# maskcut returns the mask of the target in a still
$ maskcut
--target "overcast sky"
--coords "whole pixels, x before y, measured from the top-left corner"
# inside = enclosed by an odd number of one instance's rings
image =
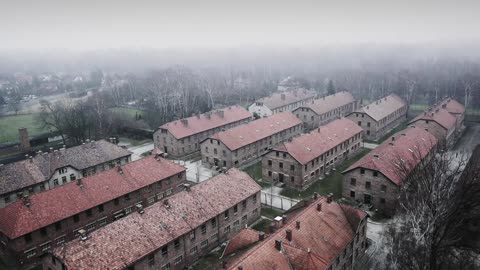
[[[449,1],[409,0],[384,1],[362,0],[346,0],[314,1],[292,0],[288,1],[252,0],[233,1],[227,0],[216,1],[206,0],[186,1],[182,0],[158,1],[132,0],[0,0],[0,48],[6,49],[19,48],[56,48],[82,50],[116,48],[226,48],[247,46],[272,46],[303,47],[331,44],[370,43],[380,44],[387,43],[399,44],[480,41],[480,1],[453,0]]]

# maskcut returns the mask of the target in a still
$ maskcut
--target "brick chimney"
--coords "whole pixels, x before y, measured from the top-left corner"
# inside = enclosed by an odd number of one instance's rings
[[[299,230],[300,228],[300,221],[296,221],[296,229]]]
[[[219,110],[218,112],[217,110],[217,114],[222,118],[224,118],[224,111],[223,110]]]
[[[330,204],[333,200],[333,195],[331,192],[327,197],[327,203]]]
[[[317,207],[317,211],[320,212],[321,212],[322,208],[322,204],[320,203],[318,203],[316,209]]]
[[[280,240],[275,240],[275,248],[279,251],[281,251],[282,241]]]
[[[188,126],[188,120],[186,119],[181,119],[182,124],[185,124],[183,125]]]
[[[292,241],[292,231],[289,229],[287,229],[286,232],[286,238],[289,242]]]
[[[265,238],[265,233],[264,232],[260,232],[258,233],[259,241],[263,241]]]
[[[20,128],[19,130],[18,128],[19,134],[19,140],[21,149],[23,152],[27,152],[31,150],[31,147],[28,132],[27,128]]]
[[[316,191],[313,196],[313,199],[316,200],[318,199],[318,194]]]

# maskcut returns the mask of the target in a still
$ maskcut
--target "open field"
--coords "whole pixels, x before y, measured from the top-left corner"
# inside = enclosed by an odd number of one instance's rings
[[[113,112],[121,114],[124,114],[133,119],[135,119],[135,116],[138,115],[142,115],[143,117],[144,111],[138,109],[121,107],[115,107],[110,109]]]
[[[48,131],[40,129],[36,124],[33,114],[24,114],[22,115],[10,116],[6,116],[0,117],[0,143],[13,142],[18,142],[18,129],[23,127],[27,128],[30,137],[44,134],[48,133]]]
[[[304,191],[298,191],[294,189],[289,188],[285,188],[280,192],[280,196],[281,195],[295,199],[308,198],[312,196],[316,192],[324,196],[333,193],[335,199],[342,198],[343,181],[342,172],[355,162],[367,154],[371,150],[364,148],[359,151],[356,155],[345,161],[341,165],[337,167],[335,171],[331,171],[330,175],[321,180],[317,181]]]

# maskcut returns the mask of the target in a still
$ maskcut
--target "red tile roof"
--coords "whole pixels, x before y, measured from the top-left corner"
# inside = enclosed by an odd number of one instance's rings
[[[282,112],[250,122],[250,123],[241,125],[215,134],[210,137],[221,141],[232,151],[260,140],[268,137],[274,134],[302,124],[302,122],[290,112]]]
[[[375,101],[366,106],[364,106],[355,112],[361,112],[365,113],[371,117],[375,120],[378,121],[389,115],[395,111],[407,105],[405,101],[401,98],[395,94],[390,94],[390,95]]]
[[[212,129],[216,128],[235,122],[242,120],[251,118],[253,115],[244,108],[237,105],[215,111],[213,111],[196,116],[188,117],[190,118],[182,119],[188,121],[187,125],[183,124],[182,120],[173,121],[165,124],[159,127],[161,129],[165,129],[169,131],[175,138],[179,139],[196,134]],[[224,112],[222,117],[221,112]]]
[[[325,198],[319,198],[306,208],[288,223],[266,240],[246,253],[229,265],[229,269],[237,269],[241,265],[244,270],[263,269],[311,269],[320,270],[325,269],[332,264],[354,238],[360,221],[366,218],[367,214],[363,211],[333,202],[329,204]],[[275,240],[282,240],[282,252],[279,252],[275,247]],[[286,229],[292,230],[292,241],[286,240]],[[359,220],[358,224],[351,224],[349,220]],[[317,211],[317,204],[322,203],[321,211]],[[300,229],[296,229],[296,222],[300,220]],[[347,219],[347,215],[354,215],[355,217]]]
[[[303,89],[296,90],[281,92],[277,92],[267,97],[261,98],[255,102],[261,102],[270,109],[273,109],[304,100],[314,98],[316,94],[315,91]]]
[[[158,162],[154,157],[147,157],[121,166],[123,173],[120,173],[118,169],[114,169],[98,173],[92,176],[81,179],[82,186],[77,185],[77,182],[71,182],[60,187],[36,194],[29,197],[30,203],[29,207],[25,206],[23,200],[19,200],[12,204],[0,209],[0,231],[12,240],[21,236],[94,207],[161,180],[185,171],[184,167],[164,159],[159,158]]]
[[[345,91],[343,91],[327,96],[314,100],[313,103],[301,106],[302,107],[310,108],[312,110],[317,114],[320,115],[340,107],[346,105],[355,101],[354,97],[350,93]]]
[[[399,185],[403,182],[402,175],[404,175],[403,168],[407,168],[411,171],[435,146],[437,144],[437,140],[431,133],[419,128],[408,128],[393,135],[395,140],[388,139],[352,165],[345,171],[343,173],[359,168],[363,168],[378,171],[388,178],[394,183]],[[401,166],[402,170],[399,169],[399,162],[404,164],[406,166]]]
[[[465,113],[465,108],[462,104],[455,100],[450,98],[447,98],[439,104],[439,107],[443,107],[444,103],[445,105],[445,107],[448,112],[454,114],[461,114]]]
[[[429,110],[422,113],[409,122],[411,124],[416,122],[420,120],[425,120],[434,121],[447,130],[450,130],[455,127],[456,123],[456,118],[445,109],[441,108],[435,108],[437,109],[432,109],[432,111]]]
[[[144,209],[144,213],[140,214],[136,212],[91,233],[86,241],[74,240],[54,249],[53,254],[62,260],[68,269],[108,269],[112,270],[123,269],[147,255],[213,218],[230,208],[260,191],[261,187],[251,178],[247,174],[232,167],[227,174],[221,174],[190,188],[190,191],[183,191],[168,198],[168,207],[163,203],[157,203]]]
[[[257,231],[250,228],[245,228],[241,230],[234,236],[229,240],[223,252],[223,253],[222,257],[238,251],[239,250],[247,247],[259,241],[259,236],[260,232]]]
[[[360,133],[364,130],[352,121],[346,118],[342,118],[331,122],[306,134],[303,134],[295,138],[290,142],[285,142],[274,149],[280,151],[286,151],[301,164],[305,164],[345,141],[356,134]]]

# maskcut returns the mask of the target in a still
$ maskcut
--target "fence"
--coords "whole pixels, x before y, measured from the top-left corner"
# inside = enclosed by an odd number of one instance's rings
[[[288,210],[293,207],[293,206],[299,202],[299,200],[293,199],[283,196],[275,194],[272,194],[268,192],[262,191],[261,194],[261,203],[264,205],[274,207],[283,210]]]

